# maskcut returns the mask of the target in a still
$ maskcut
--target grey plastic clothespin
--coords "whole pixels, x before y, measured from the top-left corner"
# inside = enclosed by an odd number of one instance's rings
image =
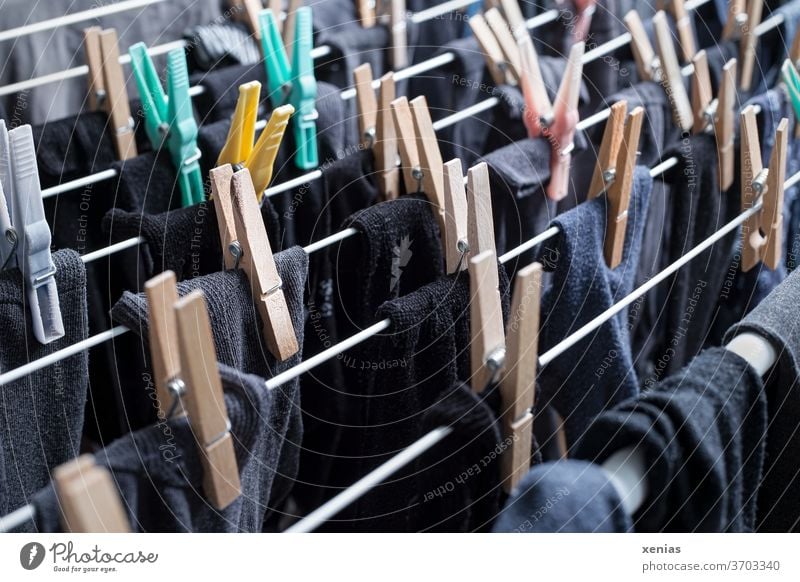
[[[50,228],[45,218],[31,126],[27,125],[8,131],[4,123],[0,120],[0,156],[5,166],[3,183],[10,183],[11,220],[18,236],[16,251],[17,264],[22,272],[35,337],[43,345],[65,336],[55,279],[56,270],[50,251],[51,237]]]
[[[13,204],[13,187],[11,181],[10,157],[7,132],[3,120],[0,120],[1,129],[0,134],[0,270],[16,267],[16,249],[18,237],[11,221]]]

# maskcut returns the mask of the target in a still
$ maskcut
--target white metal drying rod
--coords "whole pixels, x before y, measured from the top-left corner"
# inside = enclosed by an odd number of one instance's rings
[[[387,461],[286,530],[286,533],[306,533],[314,530],[364,494],[446,437],[453,430],[448,427],[438,427],[423,436],[398,454]],[[728,234],[733,231],[762,208],[760,202],[752,208],[742,213],[651,279],[633,291],[620,301],[590,321],[539,357],[539,368],[542,369],[577,343],[586,337],[651,289],[655,287]],[[785,183],[785,187],[789,188],[800,182],[800,171],[789,178]],[[626,455],[633,455],[632,451],[625,451]]]
[[[42,197],[47,198],[117,177],[118,173],[116,169],[109,169],[73,180],[42,190]],[[435,69],[454,61],[455,55],[449,52],[431,58],[396,72],[394,76],[395,81],[401,81]],[[297,186],[320,178],[322,174],[320,170],[314,170],[308,173],[291,180],[269,188],[265,192],[265,196],[269,197],[292,189]],[[557,19],[559,14],[558,10],[554,9],[530,19],[526,23],[530,29],[540,26]],[[355,88],[343,89],[339,94],[343,100],[349,100],[355,98]],[[484,107],[481,111],[492,107],[498,102],[496,98],[492,98],[477,105]],[[257,121],[256,130],[260,130],[267,126],[267,119]],[[190,89],[190,95],[196,95],[202,93],[201,89],[194,87]],[[374,79],[373,88],[380,88],[380,79]],[[21,83],[17,83],[15,91],[20,89]],[[130,59],[129,55],[124,55],[128,63]],[[88,67],[84,67],[83,75],[88,71]],[[0,88],[0,95],[3,95],[4,88]],[[487,107],[489,101],[494,101]],[[462,115],[466,112],[458,112]],[[82,68],[78,66],[75,70]]]
[[[439,427],[426,434],[418,440],[288,529],[285,533],[300,533],[312,531],[362,495],[446,437],[453,430],[448,427]],[[644,294],[664,280],[736,228],[761,209],[761,202],[741,214],[654,277],[539,357],[540,369],[545,366]],[[391,321],[387,319],[377,323],[264,383],[268,389],[273,389],[298,377],[341,353],[389,328]],[[125,326],[119,326],[21,367],[0,375],[1,386],[129,331]],[[0,519],[0,532],[8,532],[34,517],[33,505],[27,505]],[[800,182],[800,171],[785,181],[785,188],[790,188]],[[651,177],[658,169],[664,170],[670,165],[669,160],[651,169]],[[622,451],[636,461],[640,460],[634,452]],[[638,484],[633,484],[632,493]]]
[[[164,2],[166,0],[126,0],[110,4],[98,6],[89,9],[39,22],[32,23],[0,32],[0,42],[16,39],[25,36],[95,19],[122,12],[129,11]]]
[[[0,97],[32,89],[49,84],[88,75],[89,70],[87,65],[82,65],[61,71],[10,84],[0,87]],[[451,2],[447,2],[411,15],[410,20],[415,23],[419,23],[431,20],[449,12],[473,3],[477,0],[459,0]],[[91,11],[86,11],[30,25],[36,28],[35,32],[91,19],[92,17],[85,18],[81,16]],[[134,0],[130,2],[123,2],[105,7],[117,9],[100,15],[100,16],[161,2],[166,0]],[[152,56],[165,54],[176,48],[185,48],[188,43],[184,40],[178,40],[149,48],[148,53]],[[311,53],[312,59],[317,60],[327,56],[332,52],[329,46],[323,45],[312,49]],[[190,97],[195,97],[204,93],[206,89],[201,85],[189,88]],[[0,32],[0,41],[4,35],[14,38],[25,34],[12,35],[21,28]],[[127,53],[120,56],[120,64],[129,64],[130,58]],[[119,7],[123,4],[130,4],[123,9]],[[558,11],[550,10],[555,13],[557,18]]]

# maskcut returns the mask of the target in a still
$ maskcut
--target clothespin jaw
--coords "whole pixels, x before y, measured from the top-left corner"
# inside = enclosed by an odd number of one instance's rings
[[[496,252],[489,171],[487,163],[481,163],[468,170],[467,181],[467,222],[469,257],[473,258],[488,250]]]
[[[512,444],[501,456],[501,478],[505,492],[511,492],[530,468],[533,421],[532,408],[534,404],[538,357],[538,344],[542,279],[543,266],[537,262],[517,272],[513,296],[511,315],[506,330],[506,350],[503,374],[500,385],[502,408],[502,425],[505,439]]]
[[[197,143],[198,126],[194,118],[191,99],[189,95],[189,80],[184,49],[175,49],[168,54],[167,69],[167,93],[166,95],[143,42],[130,47],[131,62],[145,113],[145,126],[147,135],[155,149],[160,149],[163,144],[167,146],[173,163],[177,171],[184,207],[202,202],[205,197],[199,162],[201,155]]]
[[[495,252],[490,249],[471,258],[469,267],[471,299],[470,303],[471,353],[471,384],[473,392],[482,393],[495,378],[503,363],[505,356],[505,339],[503,327],[502,305],[499,290],[498,265]]]
[[[17,266],[16,253],[20,234],[14,226],[13,219],[13,210],[14,200],[10,153],[10,147],[5,122],[0,118],[0,271]]]
[[[509,24],[503,17],[498,8],[492,8],[484,13],[484,17],[488,25],[495,37],[503,55],[504,62],[506,70],[510,75],[514,85],[519,82],[521,66],[519,49]]]
[[[660,81],[660,63],[645,30],[644,26],[638,13],[636,10],[631,10],[625,15],[624,20],[627,28],[631,37],[631,46],[637,69],[640,78],[644,81]]]
[[[761,200],[762,208],[742,225],[742,272],[748,272],[761,261],[773,271],[780,265],[783,241],[783,205],[786,162],[788,147],[788,119],[782,119],[777,128],[775,141],[768,169],[763,169],[754,108],[748,105],[741,114],[741,160],[742,210],[746,211],[754,207]]]
[[[728,8],[727,19],[722,34],[722,40],[737,40],[741,38],[743,28],[747,23],[747,14],[745,10],[745,0],[728,0]]]
[[[64,336],[64,327],[60,310],[59,297],[55,279],[56,269],[50,252],[51,238],[50,228],[45,217],[37,166],[35,149],[31,127],[27,124],[7,132],[4,121],[0,120],[0,147],[5,150],[0,152],[0,157],[7,158],[10,171],[11,197],[11,220],[17,233],[16,259],[23,277],[34,335],[41,344],[48,344]]]
[[[226,141],[217,159],[217,166],[228,164],[235,165],[241,163],[247,159],[252,151],[254,143],[260,96],[261,85],[257,80],[240,85],[239,90],[239,95]]]
[[[607,121],[598,154],[594,172],[588,193],[587,198],[592,199],[607,191],[608,187],[615,181],[616,175],[617,160],[624,137],[625,123],[627,112],[627,101],[620,101],[611,106],[609,117]]]
[[[181,391],[175,383],[180,377],[181,373],[177,322],[174,309],[178,296],[175,273],[171,271],[166,271],[145,282],[145,291],[148,303],[148,332],[152,364],[157,400],[158,417],[161,421],[170,417],[171,408],[180,403]]]
[[[398,159],[399,155],[395,125],[392,112],[391,103],[396,99],[396,90],[393,72],[389,72],[381,78],[381,83],[378,96],[378,106],[376,120],[376,139],[373,147],[375,156],[375,170],[377,174],[377,183],[383,200],[390,200],[399,197],[400,175],[400,170],[398,166]]]
[[[513,84],[513,76],[506,65],[502,50],[494,34],[485,19],[482,15],[475,15],[469,21],[469,25],[484,54],[487,66],[493,80],[496,85],[509,84]]]
[[[314,74],[314,69],[311,51],[313,47],[312,24],[312,16],[311,9],[307,7],[297,8],[296,15],[296,36],[294,44],[294,54],[292,71],[294,78],[289,99],[295,109],[294,130],[297,150],[295,161],[297,167],[304,170],[310,170],[316,168],[319,164],[316,125],[318,114],[316,110],[317,84]]]
[[[684,0],[660,0],[657,4],[658,10],[664,10],[670,12],[675,21],[675,25],[678,35],[678,41],[682,51],[683,62],[691,62],[697,51],[695,44],[694,35],[692,28],[691,20],[685,7]]]
[[[426,98],[422,95],[410,101],[414,130],[416,136],[422,174],[422,187],[429,201],[435,206],[434,210],[441,232],[445,232],[445,208],[444,177],[442,171],[443,163],[437,137],[434,129]]]
[[[286,13],[286,18],[282,28],[283,43],[288,55],[292,53],[293,48],[295,41],[297,14],[297,10],[302,6],[302,0],[288,0],[288,3]]]
[[[130,533],[130,524],[109,471],[105,468],[96,465],[92,455],[83,455],[74,460],[53,469],[53,479],[61,512],[61,520],[64,531],[72,533]]]
[[[266,126],[260,135],[252,151],[245,161],[244,166],[250,171],[254,184],[257,199],[259,203],[263,200],[264,193],[272,178],[276,158],[282,141],[290,120],[295,111],[293,105],[285,105],[274,109]]]
[[[541,135],[543,128],[550,126],[554,119],[553,107],[546,89],[533,43],[530,37],[526,34],[518,39],[518,47],[520,55],[521,71],[520,83],[525,101],[525,113],[523,118],[529,137],[534,138]]]
[[[391,62],[392,66],[395,71],[408,66],[408,42],[407,9],[406,0],[377,0],[377,12],[379,21],[383,23],[388,27],[391,37]]]
[[[705,132],[709,125],[709,109],[713,100],[712,90],[707,58],[705,50],[700,50],[694,57],[692,61],[693,65],[693,75],[691,87],[691,99],[694,121],[692,129],[693,134],[697,134]]]
[[[731,187],[734,177],[734,113],[736,93],[736,60],[732,59],[725,64],[720,83],[718,98],[712,100],[712,94],[709,70],[705,50],[700,50],[693,60],[692,105],[694,119],[693,134],[702,133],[713,129],[716,138],[719,162],[719,174],[720,188],[724,191]]]
[[[376,139],[377,127],[378,103],[373,86],[373,77],[371,63],[364,63],[354,70],[357,109],[358,115],[359,130],[363,146],[367,148],[372,147]]]
[[[260,41],[261,37],[261,30],[259,22],[259,15],[263,8],[261,0],[233,0],[232,3],[237,11],[236,14],[237,20],[245,22],[255,38]],[[280,3],[272,2],[270,4],[278,4],[278,12],[275,17],[279,16],[280,10]]]
[[[358,0],[358,16],[363,28],[371,28],[375,26],[377,22],[376,7],[376,0]]]
[[[763,10],[764,0],[747,0],[747,18],[746,23],[742,28],[742,36],[740,44],[740,55],[741,65],[740,88],[744,91],[749,91],[751,87],[755,63],[758,38],[756,34],[756,28],[761,22]]]
[[[508,23],[515,38],[518,39],[523,36],[529,36],[525,20],[517,0],[502,0],[501,5],[505,18]]]
[[[144,43],[136,43],[130,47],[129,51],[133,73],[142,103],[144,114],[145,131],[154,149],[159,150],[164,140],[165,126],[167,115],[167,97],[164,91],[157,73]]]
[[[297,353],[299,348],[289,310],[283,290],[283,284],[277,269],[256,198],[252,180],[247,168],[233,174],[231,179],[229,192],[232,202],[236,239],[241,250],[239,266],[246,274],[250,282],[252,293],[262,321],[265,340],[269,351],[280,361],[284,361]],[[225,191],[219,191],[220,196],[225,195]]]
[[[166,142],[175,166],[178,170],[179,180],[184,206],[188,206],[201,203],[205,198],[202,175],[199,163],[201,153],[197,145],[198,126],[194,118],[192,103],[189,93],[189,79],[185,53],[181,48],[168,53],[167,75],[168,91],[168,111],[169,127]]]
[[[443,239],[447,274],[452,274],[465,269],[467,265],[465,258],[469,249],[468,242],[468,221],[467,200],[462,171],[461,161],[457,158],[444,164],[445,218],[445,229]]]
[[[219,166],[226,164],[246,167],[251,171],[259,203],[272,177],[274,165],[284,134],[294,110],[293,106],[289,105],[280,106],[274,109],[265,128],[254,145],[261,84],[256,81],[241,85],[239,97],[226,142],[217,161]]]
[[[630,113],[622,142],[618,151],[614,181],[607,189],[608,209],[608,219],[604,250],[605,257],[608,267],[612,269],[616,268],[622,261],[628,218],[628,210],[632,191],[637,153],[644,113],[643,107],[637,107]]]
[[[203,471],[203,490],[210,502],[218,509],[224,509],[239,497],[241,490],[239,474],[217,360],[205,298],[201,291],[197,290],[177,301],[174,307],[178,330],[181,372],[186,391],[184,398],[192,430],[198,445]]]
[[[400,97],[391,102],[391,108],[400,156],[406,193],[419,193],[422,189],[422,171],[413,118],[407,97]]]
[[[551,177],[547,189],[548,196],[554,200],[561,200],[567,195],[569,186],[571,158],[571,152],[574,146],[574,136],[579,119],[578,106],[582,74],[582,58],[584,53],[585,43],[581,41],[573,45],[570,51],[565,73],[556,98],[553,108],[554,119],[552,124],[543,131],[552,145],[551,158]]]
[[[94,111],[102,110],[108,113],[114,135],[115,147],[118,159],[122,160],[135,157],[137,153],[134,131],[134,124],[131,114],[122,68],[119,61],[119,53],[116,31],[112,28],[104,31],[99,27],[91,27],[84,30],[84,45],[89,73],[89,108]]]
[[[276,15],[270,10],[262,10],[259,15],[262,49],[266,70],[269,93],[269,97],[274,108],[286,103],[289,97],[292,86],[291,81],[291,66],[281,36]]]
[[[672,39],[672,34],[664,12],[659,10],[653,18],[653,22],[656,38],[656,43],[658,51],[662,78],[666,83],[666,88],[668,92],[675,122],[683,131],[690,131],[693,124],[693,114],[690,101],[686,90]]]

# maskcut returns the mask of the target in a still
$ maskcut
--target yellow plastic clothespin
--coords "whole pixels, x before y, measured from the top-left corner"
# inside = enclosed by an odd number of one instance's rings
[[[240,92],[227,139],[217,161],[218,166],[229,164],[236,167],[243,167],[249,170],[252,178],[259,203],[273,175],[273,169],[279,148],[290,119],[294,112],[293,105],[282,105],[274,110],[265,128],[254,145],[261,84],[256,81],[240,85]]]

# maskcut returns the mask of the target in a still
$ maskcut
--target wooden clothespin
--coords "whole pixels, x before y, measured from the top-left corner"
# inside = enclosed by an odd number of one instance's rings
[[[299,348],[288,306],[282,288],[282,281],[278,272],[256,198],[251,176],[246,168],[234,173],[229,164],[210,171],[212,193],[217,210],[223,254],[232,255],[225,259],[227,267],[242,268],[250,281],[252,294],[262,321],[264,337],[270,352],[280,361],[284,361],[298,352]]]
[[[237,20],[245,22],[250,30],[255,39],[260,41],[261,37],[261,31],[259,23],[259,14],[264,8],[261,0],[232,0],[232,4],[236,10],[236,16]],[[271,0],[270,7],[274,11],[276,19],[280,20],[281,4],[280,0]]]
[[[800,63],[800,30],[799,28],[795,35],[789,53],[789,57],[796,68]]]
[[[294,49],[297,21],[297,11],[303,4],[302,0],[289,0],[288,2],[285,21],[282,26],[282,34],[284,47],[288,55],[292,55],[294,53]]]
[[[129,159],[138,155],[134,131],[134,122],[132,117],[123,73],[121,65],[116,31],[112,28],[104,30],[99,27],[91,27],[84,30],[84,43],[87,65],[89,69],[89,108],[94,111],[102,110],[108,114],[112,128],[116,153],[119,160]]]
[[[65,532],[74,533],[130,533],[129,519],[125,512],[116,487],[107,468],[97,466],[93,456],[86,454],[53,469],[53,479],[61,512],[61,523]]]
[[[524,36],[529,36],[528,30],[526,26],[526,22],[519,5],[518,0],[502,0],[501,5],[505,18],[509,25],[515,38],[518,39]]]
[[[627,101],[619,101],[610,108],[610,114],[606,124],[600,147],[598,151],[597,160],[588,193],[587,198],[592,199],[607,191],[608,187],[615,182],[618,155],[624,137],[625,123],[627,111]]]
[[[378,21],[387,26],[391,36],[391,62],[392,66],[395,71],[408,66],[408,44],[407,13],[406,0],[377,0],[376,11],[378,17]]]
[[[736,89],[736,59],[731,59],[725,64],[721,78],[718,97],[713,99],[706,52],[701,49],[693,60],[694,68],[692,86],[693,134],[714,131],[716,138],[719,162],[719,175],[720,187],[723,192],[732,186],[734,178],[734,135],[735,131],[734,124]]]
[[[354,69],[355,86],[359,128],[362,146],[370,149],[375,141],[377,130],[377,118],[378,104],[373,85],[373,77],[372,68],[370,63],[365,63]]]
[[[354,70],[358,119],[363,148],[373,148],[375,156],[375,171],[378,177],[378,185],[383,201],[398,197],[399,179],[397,141],[395,135],[395,127],[391,112],[391,102],[395,100],[395,86],[393,73],[389,73],[381,79],[378,98],[375,94],[372,68],[369,63],[364,63]]]
[[[574,147],[574,135],[579,121],[578,104],[579,100],[582,74],[582,58],[584,53],[585,43],[581,41],[574,44],[571,48],[564,75],[555,101],[553,105],[553,123],[543,131],[551,145],[551,174],[550,181],[547,187],[547,194],[553,200],[562,200],[568,193],[570,176],[571,152]]]
[[[393,73],[389,72],[382,77],[378,97],[378,104],[376,126],[376,140],[374,145],[375,161],[375,167],[378,177],[379,190],[384,200],[390,200],[398,197],[400,188],[400,177],[398,143],[396,129],[391,104],[396,99],[396,87]]]
[[[162,420],[168,417],[173,403],[178,404],[181,393],[174,381],[180,377],[181,370],[177,322],[174,309],[178,296],[175,273],[171,271],[166,271],[145,282],[145,291],[148,303],[148,331],[150,350],[157,400],[158,418]]]
[[[443,239],[443,246],[446,262],[446,274],[453,274],[466,268],[468,263],[464,260],[469,249],[468,242],[468,222],[467,199],[462,172],[462,168],[460,159],[454,159],[444,164],[445,219],[445,229]]]
[[[742,32],[739,55],[741,62],[740,88],[744,91],[749,91],[751,87],[755,63],[758,39],[755,28],[761,23],[763,10],[764,0],[748,0],[747,4],[746,21],[742,28]]]
[[[747,14],[745,10],[745,0],[728,0],[728,8],[727,19],[722,34],[722,39],[726,41],[729,40],[737,40],[741,38],[743,28],[747,21]]]
[[[534,404],[538,357],[538,345],[542,276],[542,265],[537,262],[517,272],[514,289],[511,314],[506,330],[506,349],[503,374],[500,385],[503,434],[506,441],[511,443],[501,456],[501,478],[505,492],[511,492],[530,468],[533,424],[532,408]]]
[[[631,37],[631,47],[636,64],[639,77],[644,81],[654,81],[658,82],[660,79],[660,63],[646,32],[640,17],[636,10],[631,10],[624,16],[624,21]]]
[[[485,162],[468,169],[467,188],[468,254],[471,291],[471,385],[474,392],[481,393],[496,375],[503,360],[505,345],[499,284],[488,166]]]
[[[541,134],[543,128],[552,125],[554,117],[553,108],[542,76],[536,52],[531,37],[526,34],[518,39],[518,48],[520,53],[521,71],[520,83],[525,101],[526,110],[523,118],[529,137],[536,137]]]
[[[203,489],[210,502],[219,510],[229,506],[241,493],[239,474],[217,360],[205,298],[201,291],[196,290],[179,300],[174,306],[178,329],[181,375],[186,390],[183,399],[194,435],[198,445],[203,469]]]
[[[684,131],[690,131],[693,124],[693,114],[690,101],[685,87],[672,38],[672,33],[667,22],[666,15],[663,11],[659,11],[653,18],[654,27],[661,71],[661,77],[669,96],[669,100],[672,106],[675,123]]]
[[[495,85],[510,84],[514,83],[513,75],[506,65],[504,54],[495,36],[485,18],[481,15],[476,15],[469,19],[469,25],[484,55],[488,69]]]
[[[200,450],[204,477],[204,491],[216,508],[225,508],[240,494],[239,476],[222,389],[213,339],[204,297],[198,290],[179,300],[174,273],[167,271],[148,281],[145,286],[148,302],[150,348],[158,398],[159,416],[161,420],[174,416],[169,411],[182,409],[180,414],[187,414]],[[172,403],[169,408],[165,407],[166,402]]]
[[[444,212],[445,214],[443,164],[437,138],[433,126],[426,99],[422,96],[414,99],[409,103],[406,97],[398,98],[391,104],[399,146],[407,192],[424,192],[434,208],[441,232],[445,232]]]
[[[521,83],[526,103],[526,111],[523,118],[529,137],[534,138],[543,134],[551,144],[551,179],[546,189],[550,199],[559,200],[566,196],[569,185],[569,173],[574,136],[579,119],[578,110],[582,73],[582,59],[585,46],[585,42],[577,42],[572,46],[555,102],[551,103],[542,79],[537,57],[530,38],[526,36],[519,39],[518,44],[521,55],[522,78]]]
[[[493,8],[486,11],[484,15],[485,20],[495,37],[503,55],[504,68],[509,72],[515,85],[519,82],[521,67],[520,53],[510,25],[503,16],[498,8]]]
[[[670,12],[674,19],[676,28],[678,35],[678,40],[682,50],[683,61],[687,63],[691,62],[697,51],[691,21],[687,11],[683,0],[660,0],[657,4],[658,10],[664,10]]]
[[[742,272],[748,272],[761,261],[772,270],[777,268],[781,260],[783,241],[783,205],[787,150],[788,150],[788,119],[782,119],[778,126],[768,169],[763,168],[754,107],[750,104],[741,112],[741,164],[742,210],[746,211],[752,208],[761,200],[762,208],[742,225]]]
[[[376,8],[376,0],[358,0],[358,16],[361,22],[362,28],[371,28],[375,26],[377,21]]]
[[[617,155],[613,181],[607,189],[608,209],[608,219],[604,250],[605,258],[609,268],[614,269],[619,265],[622,259],[628,219],[628,211],[632,190],[637,153],[644,113],[643,107],[637,107],[630,114]]]
[[[505,356],[505,339],[503,327],[502,305],[499,290],[498,264],[495,251],[487,250],[471,257],[469,268],[470,280],[471,376],[472,392],[482,393],[496,377]]]

